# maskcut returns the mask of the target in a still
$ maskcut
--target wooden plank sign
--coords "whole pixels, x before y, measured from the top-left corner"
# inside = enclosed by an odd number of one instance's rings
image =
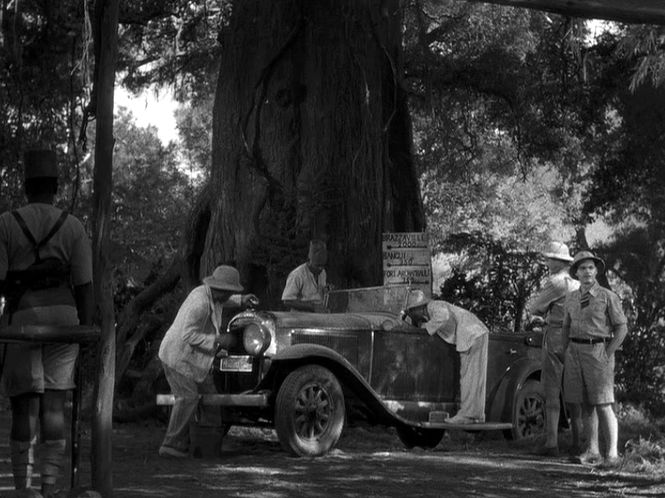
[[[427,233],[421,232],[395,232],[391,233],[383,233],[382,246],[384,285],[410,284],[415,288],[421,288],[427,295],[431,295],[431,257]]]

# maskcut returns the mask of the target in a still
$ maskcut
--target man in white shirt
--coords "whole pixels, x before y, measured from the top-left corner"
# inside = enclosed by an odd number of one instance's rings
[[[429,300],[421,290],[414,290],[409,294],[405,311],[414,325],[424,328],[431,335],[436,334],[447,343],[455,345],[460,357],[460,409],[455,416],[444,420],[446,423],[463,425],[485,422],[485,404],[489,329],[472,313],[442,300]]]
[[[282,295],[282,302],[293,311],[324,312],[324,297],[326,289],[326,272],[324,267],[327,262],[327,250],[325,242],[321,240],[311,240],[309,248],[308,261],[295,268],[288,276]]]
[[[165,437],[159,450],[159,455],[166,457],[187,457],[190,443],[189,432],[189,424],[198,406],[199,394],[216,393],[211,374],[212,365],[219,346],[223,343],[225,337],[222,326],[222,315],[224,307],[237,307],[257,304],[258,300],[254,294],[241,294],[242,290],[239,273],[234,267],[222,265],[214,270],[213,274],[203,279],[203,284],[193,289],[182,304],[171,326],[165,334],[159,349],[159,357],[162,362],[165,375],[175,399]]]

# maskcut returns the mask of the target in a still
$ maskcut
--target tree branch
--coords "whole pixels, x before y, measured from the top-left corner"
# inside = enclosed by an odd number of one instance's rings
[[[665,25],[665,3],[661,0],[466,0],[470,2],[495,4],[546,11],[566,16],[594,19],[601,19],[626,23],[641,24],[652,24]]]

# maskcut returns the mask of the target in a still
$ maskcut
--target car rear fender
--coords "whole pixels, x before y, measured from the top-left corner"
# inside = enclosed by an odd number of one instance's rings
[[[383,403],[380,398],[354,366],[343,356],[337,352],[325,346],[313,344],[296,344],[281,351],[273,357],[268,371],[258,387],[260,389],[271,389],[276,393],[286,376],[295,369],[305,364],[318,364],[328,369],[335,375],[346,390],[350,390],[361,401],[365,404],[378,419],[385,422],[394,421],[408,422],[388,409]]]
[[[503,374],[502,379],[495,390],[488,397],[487,402],[489,409],[487,412],[489,420],[507,422],[511,422],[515,396],[524,383],[529,379],[540,379],[540,365],[536,364],[528,358],[523,358],[510,365]]]

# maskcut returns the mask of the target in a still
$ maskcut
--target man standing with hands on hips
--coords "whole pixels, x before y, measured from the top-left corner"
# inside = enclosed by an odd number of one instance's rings
[[[563,333],[565,353],[564,380],[565,402],[582,404],[588,447],[579,459],[582,464],[601,464],[608,468],[615,466],[620,462],[618,451],[618,422],[612,406],[614,402],[614,379],[615,353],[627,335],[627,321],[619,298],[614,292],[600,286],[597,281],[597,275],[605,269],[604,261],[586,250],[576,254],[570,269],[570,275],[580,281],[580,288],[568,295],[564,307]],[[594,411],[598,416],[598,421],[606,439],[607,452],[604,461],[600,455],[598,437],[598,424],[594,423]]]

